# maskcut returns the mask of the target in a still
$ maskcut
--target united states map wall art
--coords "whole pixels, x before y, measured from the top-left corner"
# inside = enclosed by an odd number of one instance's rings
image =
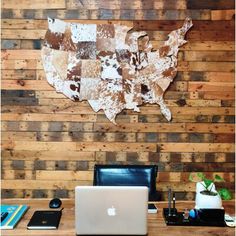
[[[48,29],[46,33],[42,49],[42,54],[43,64],[47,80],[50,85],[54,87],[57,92],[62,93],[73,101],[78,101],[87,100],[95,112],[103,110],[107,118],[115,124],[116,115],[124,109],[132,109],[138,112],[140,111],[139,106],[145,103],[153,104],[157,103],[160,107],[161,112],[169,122],[171,119],[171,112],[164,102],[163,97],[164,93],[176,75],[177,71],[177,55],[180,47],[187,42],[184,38],[186,33],[192,26],[192,22],[190,18],[186,18],[182,27],[169,33],[168,39],[158,50],[154,51],[152,45],[149,41],[149,37],[145,31],[132,31],[132,27],[116,24],[88,24],[68,23],[58,19],[52,19],[48,18]]]

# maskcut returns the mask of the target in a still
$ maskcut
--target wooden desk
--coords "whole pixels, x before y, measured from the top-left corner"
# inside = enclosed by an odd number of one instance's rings
[[[75,235],[74,208],[74,200],[62,200],[64,209],[59,228],[58,230],[27,230],[26,227],[32,215],[35,210],[44,210],[48,209],[48,205],[49,199],[4,199],[1,204],[25,204],[30,206],[30,209],[26,213],[14,230],[2,230],[2,235],[9,236],[14,235],[19,235],[24,236],[28,235],[49,236],[70,236]],[[208,235],[211,236],[217,235],[224,236],[234,236],[235,228],[223,227],[196,227],[166,226],[162,217],[162,208],[167,206],[167,202],[158,202],[156,204],[159,210],[157,214],[148,214],[148,236],[189,236],[193,235],[196,236],[204,236]],[[234,201],[225,201],[223,204],[226,212],[230,214],[234,214],[235,206]],[[194,204],[193,202],[177,202],[176,206],[178,210],[182,210],[185,208],[193,208]]]

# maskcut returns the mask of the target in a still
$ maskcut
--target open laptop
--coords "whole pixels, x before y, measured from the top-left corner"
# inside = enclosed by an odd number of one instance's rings
[[[79,235],[146,235],[147,231],[148,187],[134,187],[102,186],[77,186],[75,189],[75,218],[76,234]]]

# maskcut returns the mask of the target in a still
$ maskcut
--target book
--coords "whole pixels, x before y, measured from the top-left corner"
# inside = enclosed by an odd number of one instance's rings
[[[59,225],[62,213],[62,211],[48,210],[43,210],[39,211],[35,211],[29,222],[27,226],[27,229],[57,229]]]
[[[26,211],[27,211],[28,207],[27,205],[0,205],[1,213],[1,218],[0,229],[13,229],[20,220]]]

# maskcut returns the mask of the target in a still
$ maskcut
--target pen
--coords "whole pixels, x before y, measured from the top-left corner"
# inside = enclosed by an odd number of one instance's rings
[[[171,190],[169,187],[168,192],[168,215],[171,216]]]
[[[173,215],[175,215],[175,193],[173,193]]]

